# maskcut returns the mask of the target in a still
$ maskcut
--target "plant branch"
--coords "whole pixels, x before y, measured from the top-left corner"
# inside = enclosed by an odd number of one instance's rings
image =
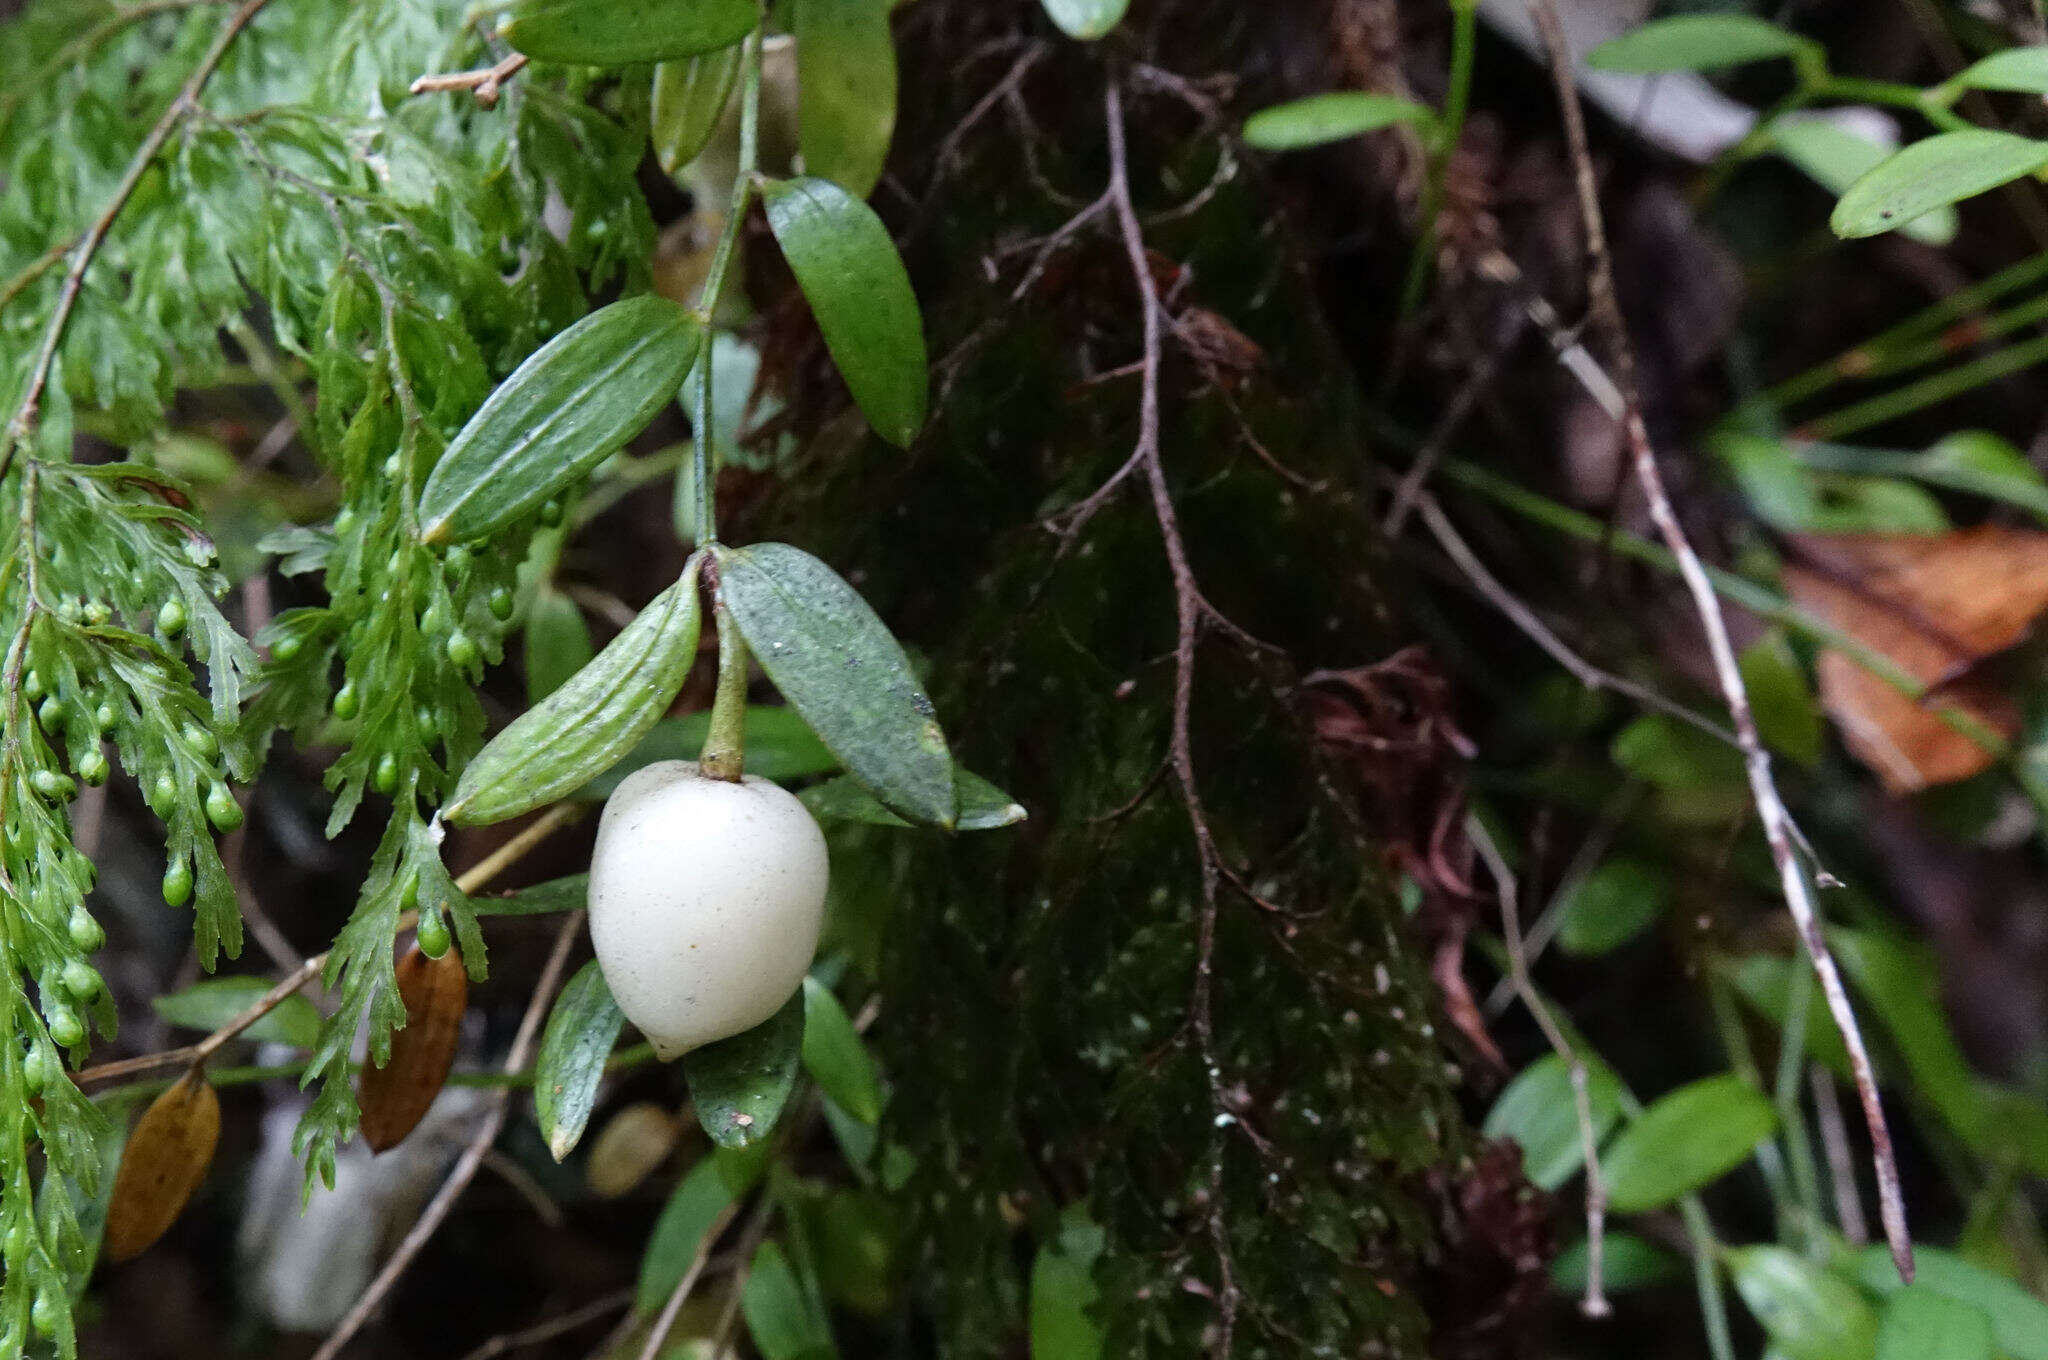
[[[133,155],[106,206],[88,228],[73,251],[51,318],[47,325],[20,400],[0,438],[0,476],[4,476],[15,454],[29,439],[60,343],[74,309],[86,274],[112,226],[175,128],[198,108],[198,98],[234,41],[270,0],[243,0]]]
[[[630,1305],[634,1296],[633,1289],[622,1289],[610,1293],[570,1311],[520,1330],[493,1336],[465,1354],[461,1360],[488,1360],[565,1335]]]
[[[485,1117],[448,1176],[395,1253],[337,1327],[314,1353],[313,1360],[333,1360],[367,1321],[451,1211],[454,1204],[476,1174],[507,1119],[512,1092],[508,1089],[495,1092]],[[509,1076],[522,1070],[562,976],[584,914],[580,909],[566,916],[514,1039],[503,1069]]]
[[[1775,784],[1768,755],[1761,743],[1742,676],[1713,584],[1685,534],[1669,498],[1643,418],[1635,382],[1633,353],[1619,306],[1583,116],[1569,65],[1569,53],[1554,0],[1530,0],[1531,10],[1543,34],[1573,162],[1589,267],[1588,290],[1592,315],[1605,332],[1624,407],[1618,414],[1653,522],[1674,558],[1698,614],[1741,750],[1752,795],[1788,907],[1848,1050],[1872,1143],[1886,1235],[1902,1280],[1913,1280],[1912,1250],[1890,1135],[1865,1044],[1820,925],[1809,882],[1793,846],[1790,817]]]
[[[491,66],[462,72],[421,75],[410,84],[407,91],[415,96],[427,93],[451,91],[468,91],[480,107],[490,110],[498,101],[503,85],[525,68],[529,60],[525,53],[514,53]]]

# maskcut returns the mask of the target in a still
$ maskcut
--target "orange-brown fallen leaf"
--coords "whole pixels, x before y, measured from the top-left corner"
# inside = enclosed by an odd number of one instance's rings
[[[178,1216],[210,1166],[218,1139],[220,1120],[218,1097],[196,1065],[151,1104],[126,1144],[109,1203],[105,1231],[105,1253],[112,1262],[134,1258],[158,1240]]]
[[[1917,702],[1839,651],[1823,651],[1818,666],[1822,701],[1853,753],[1895,794],[1966,778],[1986,768],[1995,758],[1983,745],[1947,724],[1937,709],[1953,705],[2001,736],[2011,737],[2020,725],[2017,704],[1993,679],[1972,668],[2023,639],[2048,605],[2048,533],[1987,527],[1931,535],[1881,534],[1805,535],[1792,540],[1799,562],[1785,569],[1787,587],[1796,603],[1890,660],[1933,692]]]
[[[406,1026],[393,1034],[389,1061],[383,1066],[365,1065],[358,1085],[362,1134],[373,1152],[382,1152],[402,1141],[419,1123],[446,1081],[456,1050],[461,1021],[467,1005],[467,980],[459,949],[452,946],[437,960],[413,947],[397,966],[398,991],[406,1009]]]

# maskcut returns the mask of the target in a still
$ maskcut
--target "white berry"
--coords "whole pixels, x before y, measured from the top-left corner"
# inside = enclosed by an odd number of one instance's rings
[[[694,762],[666,761],[645,767],[623,780],[604,808],[591,861],[588,893],[589,925],[599,965],[622,1012],[638,1027],[665,1061],[768,1020],[798,988],[817,948],[828,877],[827,849],[818,826],[798,798],[771,782],[750,775],[739,784],[704,777]]]

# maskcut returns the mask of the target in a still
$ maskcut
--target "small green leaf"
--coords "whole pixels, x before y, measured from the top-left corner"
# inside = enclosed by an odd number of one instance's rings
[[[1904,1287],[1891,1295],[1883,1310],[1876,1346],[1876,1360],[1994,1360],[1994,1340],[1990,1318],[1976,1306],[1947,1297],[1929,1286],[1917,1284]]]
[[[698,352],[702,328],[689,312],[662,297],[644,296],[617,302],[588,315],[536,351],[492,393],[453,440],[421,489],[418,513],[425,542],[480,538],[529,513],[623,446],[675,397]]]
[[[270,991],[274,982],[260,977],[235,975],[204,979],[173,994],[156,998],[151,1003],[157,1015],[172,1026],[204,1031],[214,1031],[248,1010],[256,1001]],[[281,1043],[308,1050],[317,1043],[322,1020],[318,1011],[306,997],[295,993],[242,1033],[249,1040]]]
[[[721,596],[750,648],[776,686],[846,769],[892,811],[914,822],[953,827],[958,807],[952,762],[929,700],[915,680],[903,650],[863,599],[824,563],[792,546],[768,542],[739,550],[717,548]]]
[[[469,899],[478,916],[506,916],[555,914],[583,908],[587,905],[588,874],[575,874],[551,880],[499,897],[478,897]]]
[[[678,1285],[721,1212],[752,1189],[766,1166],[765,1146],[742,1152],[717,1149],[697,1163],[675,1188],[657,1220],[643,1256],[635,1294],[635,1309],[645,1317],[658,1313]]]
[[[1483,1130],[1488,1137],[1513,1139],[1523,1150],[1524,1172],[1530,1182],[1545,1190],[1554,1190],[1569,1180],[1583,1165],[1583,1141],[1569,1066],[1554,1052],[1529,1065],[1504,1089],[1485,1118]],[[1620,1082],[1604,1064],[1594,1061],[1587,1067],[1588,1099],[1593,1138],[1596,1146],[1620,1117]]]
[[[757,0],[513,0],[507,21],[498,24],[498,34],[517,50],[539,60],[608,66],[675,59],[714,51],[739,42],[760,21]]]
[[[448,822],[488,825],[570,794],[623,757],[662,716],[680,688],[695,657],[699,630],[698,559],[693,557],[682,578],[655,599],[592,661],[545,700],[512,722],[469,764],[443,811]]]
[[[650,129],[653,147],[663,169],[673,177],[697,158],[716,131],[740,72],[744,54],[742,45],[735,44],[712,52],[658,64],[653,77]]]
[[[1043,7],[1056,26],[1068,36],[1085,41],[1093,41],[1106,35],[1121,21],[1128,7],[1129,0],[1042,0]]]
[[[1808,769],[1819,763],[1825,737],[1823,717],[1805,674],[1782,631],[1773,629],[1742,652],[1739,667],[1761,738],[1772,749]]]
[[[1890,155],[1894,148],[1825,117],[1784,117],[1771,124],[1770,135],[1776,152],[1838,198],[1858,179]],[[1960,222],[1953,207],[1939,207],[1901,228],[1908,237],[1930,245],[1945,246],[1953,240]]]
[[[748,707],[745,717],[743,738],[747,773],[778,782],[836,771],[840,764],[792,708],[778,705]],[[707,735],[710,713],[702,711],[657,722],[630,752],[613,767],[575,792],[575,798],[598,801],[606,799],[622,780],[635,771],[659,760],[697,760]]]
[[[2048,1360],[2048,1302],[2035,1298],[2014,1281],[1981,1268],[1952,1253],[1916,1244],[1914,1251],[1916,1278],[1914,1287],[1975,1308],[1990,1320],[1997,1349],[2014,1360]],[[1896,1295],[1905,1288],[1885,1246],[1875,1245],[1858,1252],[1854,1258],[1855,1274],[1862,1284],[1882,1296]]]
[[[884,807],[854,779],[842,776],[804,789],[798,795],[818,820],[901,827],[913,825]],[[966,831],[996,829],[1026,820],[1027,811],[989,781],[956,766],[955,781],[960,805],[955,830]],[[749,763],[752,767],[752,750],[749,746]]]
[[[765,1241],[757,1251],[741,1293],[741,1305],[751,1338],[765,1360],[812,1360],[836,1354],[824,1309],[810,1280],[801,1279],[779,1244]]]
[[[872,1126],[881,1114],[881,1093],[874,1064],[860,1036],[832,991],[810,976],[803,983],[805,1021],[801,1052],[803,1064],[824,1094],[857,1119]]]
[[[1724,1254],[1737,1289],[1777,1349],[1789,1360],[1871,1360],[1876,1348],[1877,1322],[1874,1310],[1854,1285],[1798,1253],[1776,1246],[1759,1246],[1729,1250]]]
[[[1405,123],[1434,123],[1435,115],[1426,107],[1406,98],[1365,92],[1343,91],[1314,95],[1258,111],[1245,122],[1243,136],[1247,144],[1267,151],[1282,151],[1317,146]]]
[[[1676,16],[1655,21],[1594,47],[1585,57],[1585,65],[1596,70],[1641,74],[1708,70],[1772,59],[1793,57],[1813,43],[1765,21],[1741,14],[1701,14]]]
[[[1623,1129],[1601,1158],[1611,1206],[1618,1212],[1640,1212],[1659,1208],[1709,1183],[1747,1159],[1755,1145],[1777,1128],[1776,1113],[1767,1099],[1735,1075],[1725,1074],[1693,1082],[1661,1098]]]
[[[2010,48],[1982,58],[1946,82],[1947,86],[1996,91],[2048,95],[2048,46],[2033,45]]]
[[[1557,938],[1559,946],[1570,955],[1587,956],[1603,955],[1629,942],[1659,918],[1669,904],[1672,891],[1668,875],[1658,864],[1622,857],[1600,865],[1575,888],[1565,904]]]
[[[857,197],[866,198],[880,179],[896,121],[897,65],[889,22],[890,0],[793,0],[793,29],[798,43],[798,135],[805,173],[830,180]]]
[[[561,1161],[582,1138],[606,1064],[625,1021],[595,960],[585,964],[563,988],[550,1013],[539,1052],[535,1072],[535,1108],[540,1129],[556,1161]]]
[[[1062,1213],[1058,1235],[1041,1245],[1034,1262],[1030,1282],[1030,1354],[1033,1360],[1096,1360],[1103,1352],[1102,1330],[1090,1311],[1100,1295],[1093,1273],[1106,1241],[1104,1229],[1090,1221],[1083,1207],[1075,1204]]]
[[[1842,196],[1830,219],[1835,234],[1847,238],[1867,237],[1899,228],[1931,211],[1993,189],[2048,166],[2048,143],[1997,131],[1976,129],[1938,134],[1905,147],[1860,177]]]
[[[877,434],[903,448],[915,439],[925,420],[928,382],[926,344],[921,316],[905,268],[883,223],[865,203],[829,180],[809,177],[768,183],[763,190],[770,226],[816,318],[828,348],[855,401]]]
[[[1606,1289],[1617,1292],[1650,1287],[1675,1280],[1685,1273],[1685,1261],[1669,1249],[1632,1233],[1618,1232],[1604,1235],[1602,1283]],[[1586,1240],[1580,1239],[1557,1256],[1550,1269],[1553,1288],[1562,1295],[1583,1292],[1588,1280],[1589,1260]]]
[[[1795,958],[1772,954],[1754,954],[1718,964],[1743,1000],[1782,1033],[1790,1017],[1790,999],[1796,974],[1811,971],[1803,956]],[[1843,1039],[1825,1005],[1811,996],[1806,1011],[1805,1052],[1844,1082],[1854,1079]]]
[[[1688,790],[1738,784],[1744,779],[1740,755],[1731,745],[1696,727],[1661,712],[1638,718],[1618,733],[1611,747],[1615,762],[1631,774],[1659,788],[1670,790]]]
[[[2001,1133],[1990,1121],[1989,1110],[1939,1002],[1939,975],[1930,951],[1874,932],[1832,927],[1827,933],[1828,944],[1843,972],[1889,1034],[1912,1076],[1915,1093],[1927,1102],[1956,1135],[1986,1156],[1998,1157]]]
[[[691,1051],[681,1060],[700,1124],[719,1147],[742,1149],[765,1139],[774,1126],[793,1088],[799,1067],[805,1027],[805,1003],[801,991],[768,1020],[746,1032]]]
[[[528,704],[536,705],[558,689],[593,659],[594,651],[591,637],[580,608],[568,597],[552,589],[542,589],[536,597],[525,626],[525,666]]]

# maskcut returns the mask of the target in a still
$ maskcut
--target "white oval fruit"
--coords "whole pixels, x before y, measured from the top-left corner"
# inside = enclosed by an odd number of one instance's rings
[[[773,783],[750,775],[738,784],[702,777],[695,762],[665,761],[641,769],[622,781],[604,808],[592,857],[588,889],[589,926],[599,965],[622,1013],[638,1027],[665,1061],[768,1020],[798,988],[812,960],[821,927],[828,868],[824,836],[799,799]]]

